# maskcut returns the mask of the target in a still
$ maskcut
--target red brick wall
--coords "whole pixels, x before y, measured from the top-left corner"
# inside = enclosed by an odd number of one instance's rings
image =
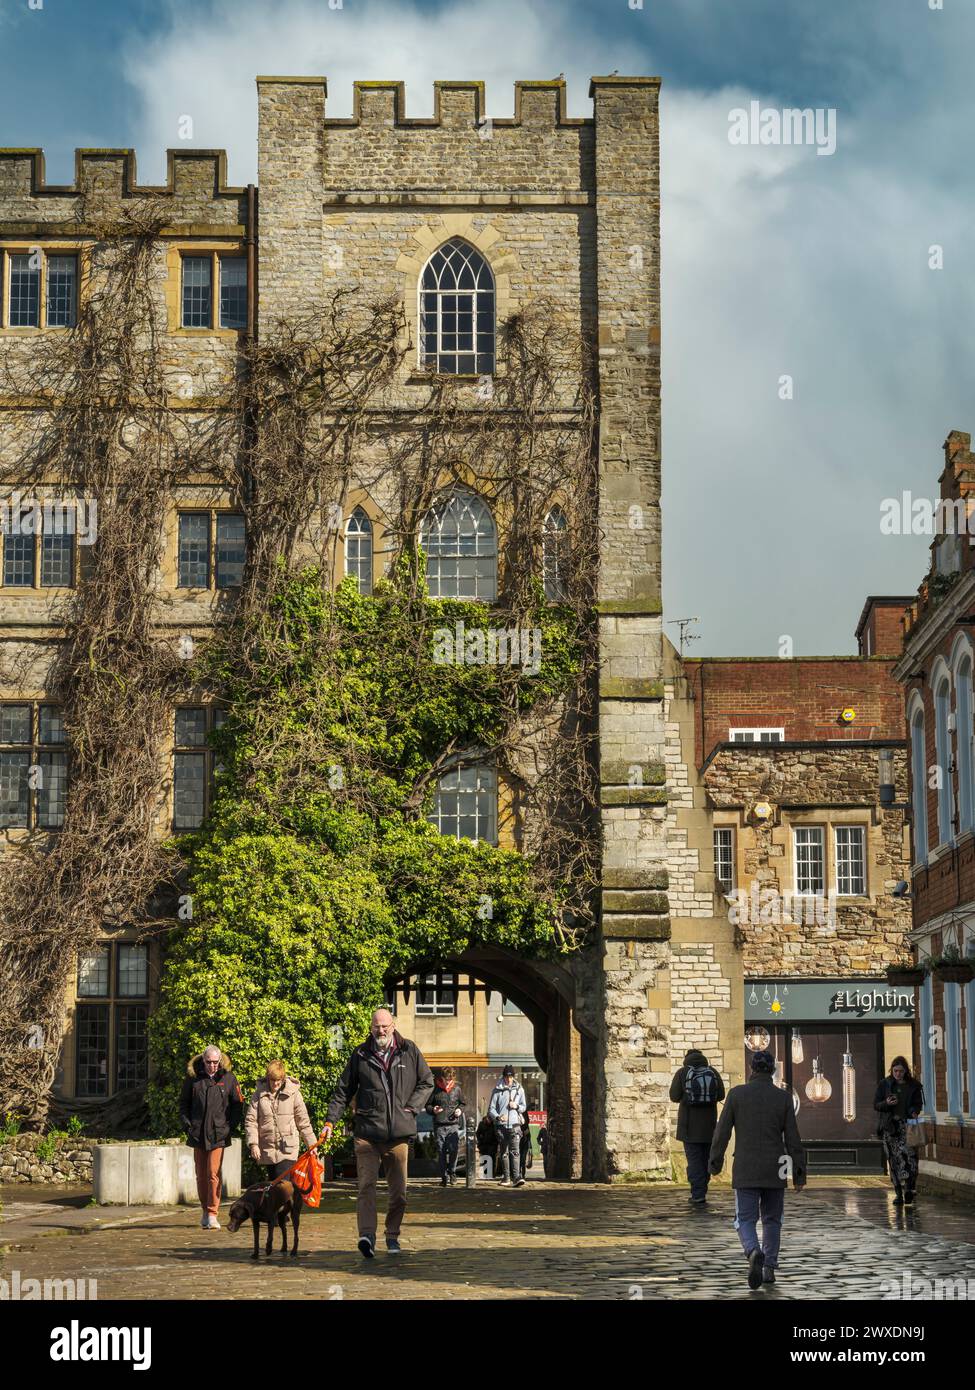
[[[860,650],[862,655],[895,657],[900,655],[904,642],[903,616],[906,605],[902,600],[894,605],[879,603],[872,604],[860,636]]]
[[[699,766],[718,743],[729,739],[729,729],[740,727],[784,727],[786,740],[906,738],[903,689],[892,679],[893,658],[832,657],[783,659],[767,658],[687,658],[684,663],[695,705],[697,762]],[[854,723],[846,726],[839,721],[840,712],[848,706],[857,710]]]

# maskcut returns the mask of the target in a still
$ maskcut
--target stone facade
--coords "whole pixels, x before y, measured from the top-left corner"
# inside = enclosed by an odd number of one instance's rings
[[[494,274],[498,321],[543,297],[575,332],[585,354],[577,364],[598,389],[600,682],[599,713],[603,886],[598,940],[570,965],[513,978],[511,963],[479,961],[493,984],[534,1005],[538,1046],[560,1076],[553,1123],[558,1148],[590,1177],[669,1173],[670,975],[668,864],[674,841],[667,805],[660,581],[660,334],[658,78],[594,77],[592,119],[567,118],[564,82],[519,82],[513,119],[486,121],[483,86],[476,82],[438,82],[434,118],[409,119],[401,83],[357,83],[352,118],[329,118],[324,78],[259,77],[258,192],[228,186],[220,152],[172,153],[167,187],[141,190],[130,151],[79,152],[74,187],[48,188],[39,152],[0,151],[0,250],[73,249],[97,266],[96,218],[117,213],[126,199],[150,197],[168,205],[154,289],[175,410],[202,413],[213,406],[212,387],[235,358],[237,335],[220,329],[183,329],[179,311],[182,256],[256,253],[254,332],[326,308],[337,291],[356,286],[371,301],[394,295],[403,306],[405,362],[382,405],[414,427],[429,381],[416,356],[419,275],[432,252],[449,237],[463,237],[486,257]],[[184,481],[178,495],[163,500],[165,542],[156,582],[159,628],[204,639],[220,596],[216,591],[189,592],[176,587],[176,513],[181,509],[232,510],[237,499],[201,477]],[[6,660],[4,700],[42,699],[64,595],[33,588],[3,593],[1,643],[31,673],[26,687]],[[395,500],[364,441],[347,509],[360,502],[375,524],[378,578]],[[19,402],[0,402],[0,449],[15,454]],[[0,329],[2,351],[29,355],[31,330]],[[172,817],[169,767],[161,768],[160,830]],[[74,1040],[69,1027],[61,1089],[71,1092]],[[687,917],[706,938],[703,908]]]

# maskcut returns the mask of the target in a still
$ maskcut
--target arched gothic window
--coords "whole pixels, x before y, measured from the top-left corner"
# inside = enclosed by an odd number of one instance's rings
[[[919,707],[914,711],[910,724],[911,750],[914,857],[916,864],[921,865],[927,863],[928,853],[927,783],[926,773],[925,726],[923,710]]]
[[[454,237],[436,250],[423,270],[420,283],[420,364],[441,373],[482,375],[493,373],[495,361],[495,280],[485,259],[467,242]]]
[[[949,725],[950,683],[946,675],[935,684],[934,696],[936,757],[939,771],[937,803],[938,819],[938,840],[941,845],[950,844],[954,841],[953,818],[953,805]]]
[[[356,507],[349,519],[346,530],[346,574],[356,577],[360,594],[372,594],[373,548],[372,526],[368,516],[361,507]]]
[[[545,518],[543,530],[543,576],[545,597],[550,601],[557,602],[565,601],[568,595],[566,569],[567,523],[564,511],[557,503],[550,509]]]
[[[496,529],[489,510],[481,498],[470,492],[454,491],[436,503],[427,514],[421,527],[421,544],[426,556],[426,573],[431,598],[457,598],[493,602],[497,592],[497,546]]]

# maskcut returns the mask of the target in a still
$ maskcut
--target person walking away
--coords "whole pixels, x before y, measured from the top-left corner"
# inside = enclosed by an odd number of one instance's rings
[[[329,1104],[322,1137],[326,1142],[350,1102],[355,1101],[354,1138],[358,1192],[357,1196],[358,1248],[365,1258],[374,1258],[377,1223],[376,1190],[380,1166],[385,1172],[390,1196],[385,1221],[386,1248],[390,1254],[401,1254],[399,1238],[407,1200],[407,1168],[410,1140],[416,1137],[416,1114],[425,1107],[434,1086],[432,1074],[417,1045],[396,1032],[391,1012],[381,1008],[372,1015],[369,1037],[352,1052]]]
[[[442,1188],[455,1183],[455,1167],[458,1153],[460,1126],[464,1119],[465,1101],[452,1067],[446,1066],[435,1074],[433,1093],[425,1108],[433,1116],[434,1134],[438,1150],[438,1165]]]
[[[181,1092],[179,1107],[180,1121],[194,1154],[198,1195],[202,1210],[201,1225],[204,1229],[221,1229],[217,1215],[222,1194],[222,1166],[224,1150],[229,1144],[243,1112],[243,1096],[227,1055],[218,1047],[211,1045],[190,1060]]]
[[[268,1168],[268,1178],[272,1181],[284,1175],[298,1158],[301,1139],[308,1150],[315,1144],[316,1139],[298,1083],[295,1079],[287,1075],[283,1061],[273,1060],[267,1066],[264,1080],[259,1082],[251,1098],[244,1121],[244,1131],[251,1158]]]
[[[778,1267],[784,1209],[784,1198],[790,1170],[796,1192],[802,1190],[806,1183],[805,1160],[790,1092],[774,1085],[775,1059],[771,1053],[762,1050],[752,1055],[752,1075],[747,1083],[731,1088],[716,1127],[709,1158],[710,1174],[720,1173],[728,1143],[734,1131],[735,1145],[732,1179],[736,1201],[735,1226],[749,1264],[748,1285],[752,1289],[775,1282],[774,1270]],[[761,1243],[756,1229],[759,1218],[763,1227]]]
[[[476,1144],[478,1153],[489,1158],[491,1166],[491,1173],[496,1176],[498,1161],[498,1135],[496,1127],[490,1115],[486,1113],[479,1123],[476,1130]]]
[[[505,1066],[491,1096],[488,1113],[496,1127],[498,1136],[498,1153],[502,1169],[501,1185],[520,1187],[526,1183],[519,1166],[522,1119],[527,1110],[527,1103],[523,1087],[516,1079],[514,1067],[509,1064]]]
[[[921,1113],[924,1103],[923,1089],[911,1074],[908,1063],[902,1055],[892,1061],[889,1074],[879,1083],[875,1094],[874,1107],[879,1114],[877,1134],[881,1139],[889,1171],[895,1190],[894,1204],[909,1207],[914,1204],[918,1167],[917,1149],[908,1144],[908,1121],[917,1117]]]
[[[690,1189],[689,1201],[696,1206],[705,1206],[709,1183],[708,1165],[711,1145],[717,1123],[717,1103],[725,1098],[725,1089],[721,1077],[710,1065],[706,1056],[698,1049],[692,1048],[685,1055],[683,1066],[675,1072],[670,1089],[671,1102],[679,1102],[676,1137],[683,1143]]]
[[[538,1130],[538,1143],[543,1162],[543,1173],[546,1180],[550,1180],[552,1167],[552,1143],[547,1123]]]

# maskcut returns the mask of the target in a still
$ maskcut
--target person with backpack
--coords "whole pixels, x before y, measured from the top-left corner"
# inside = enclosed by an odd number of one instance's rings
[[[725,1090],[722,1078],[710,1065],[706,1056],[699,1049],[693,1048],[686,1053],[683,1066],[676,1071],[670,1087],[670,1100],[679,1104],[676,1138],[683,1143],[687,1164],[687,1175],[691,1190],[688,1201],[697,1207],[706,1204],[709,1182],[708,1164],[712,1140],[717,1123],[717,1103],[725,1098]]]

